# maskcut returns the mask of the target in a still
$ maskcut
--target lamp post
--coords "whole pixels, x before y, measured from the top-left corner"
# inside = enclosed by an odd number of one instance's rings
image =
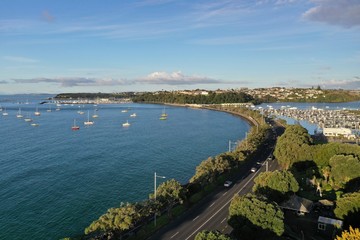
[[[158,178],[163,178],[163,179],[167,177],[163,176],[160,176],[156,174],[156,171],[154,174],[154,194],[155,204],[156,202],[156,191],[157,187],[156,180]],[[154,217],[154,226],[156,226],[156,212],[155,210]]]

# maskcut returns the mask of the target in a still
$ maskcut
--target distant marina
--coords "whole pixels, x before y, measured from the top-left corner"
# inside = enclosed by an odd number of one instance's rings
[[[348,138],[355,138],[360,132],[360,117],[356,109],[349,109],[345,108],[337,109],[330,109],[329,105],[324,108],[319,108],[314,106],[310,106],[305,109],[299,109],[296,107],[288,105],[275,108],[270,105],[265,106],[267,107],[258,107],[259,111],[268,116],[279,116],[293,119],[296,121],[305,121],[311,124],[315,124],[318,128],[316,130],[315,134],[322,133],[326,136],[338,136],[342,135]]]

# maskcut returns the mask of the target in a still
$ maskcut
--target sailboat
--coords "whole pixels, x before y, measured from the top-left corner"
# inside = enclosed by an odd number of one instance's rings
[[[32,122],[32,117],[31,119],[29,112],[26,117],[25,119],[24,117],[24,121],[27,122]]]
[[[163,111],[159,119],[162,120],[167,120],[167,116],[168,116],[165,111],[165,106],[163,110]]]
[[[134,113],[129,116],[131,117],[136,117],[137,116],[136,113]]]
[[[89,110],[88,112],[88,120],[84,122],[84,125],[92,125],[95,123],[92,121],[90,121],[89,116]]]
[[[8,113],[6,112],[6,108],[5,106],[4,111],[2,114],[4,116],[8,116]]]
[[[96,114],[97,109],[94,109],[94,114],[91,116],[94,118],[98,118],[98,114]]]
[[[79,130],[81,128],[77,125],[76,124],[76,119],[74,119],[74,124],[71,129],[75,131],[75,130]]]
[[[49,105],[49,109],[47,109],[47,112],[52,112],[50,103]]]
[[[127,120],[127,122],[122,124],[123,127],[129,127],[130,125],[130,124]]]
[[[18,118],[23,118],[23,115],[21,113],[21,109],[20,107],[16,116]]]
[[[40,116],[42,114],[38,111],[38,107],[36,107],[36,111],[34,113],[35,116]]]

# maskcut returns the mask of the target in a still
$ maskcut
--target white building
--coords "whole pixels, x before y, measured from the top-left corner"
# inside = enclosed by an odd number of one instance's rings
[[[353,133],[352,129],[344,128],[323,128],[323,133],[325,136],[332,137],[337,137],[341,136],[350,139],[356,138],[355,134]]]

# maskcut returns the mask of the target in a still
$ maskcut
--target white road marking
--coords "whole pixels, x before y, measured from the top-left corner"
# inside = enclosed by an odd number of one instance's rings
[[[191,221],[194,221],[200,216],[198,216]]]
[[[196,233],[207,223],[217,214],[227,205],[232,201],[232,197],[230,200],[225,203],[227,204],[225,204],[220,208],[210,217],[201,225],[192,233],[184,240],[187,240],[189,239]],[[244,185],[237,193],[240,193],[249,183],[257,174],[255,173]]]
[[[172,236],[171,235],[171,239],[177,235],[178,234],[180,233],[178,232],[176,233]]]
[[[228,218],[224,218],[221,222],[222,223]]]
[[[212,207],[215,203],[215,202],[211,204],[210,207]]]
[[[222,194],[224,195],[223,196],[227,194],[227,192],[226,192]]]

